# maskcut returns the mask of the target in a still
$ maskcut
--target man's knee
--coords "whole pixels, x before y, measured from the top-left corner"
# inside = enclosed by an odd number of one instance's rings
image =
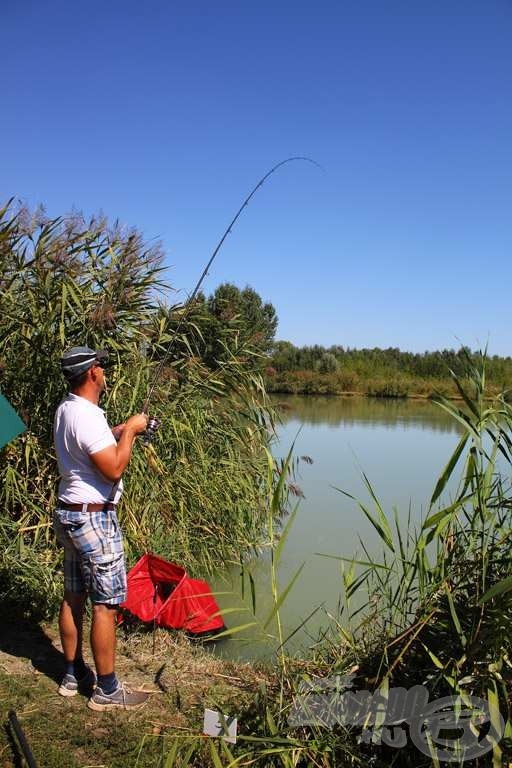
[[[110,620],[115,621],[119,605],[114,605],[103,603],[93,603],[92,607],[93,615],[93,619],[95,616]]]
[[[76,592],[66,589],[64,591],[63,602],[70,606],[72,609],[81,608],[83,607],[87,596],[86,592]]]

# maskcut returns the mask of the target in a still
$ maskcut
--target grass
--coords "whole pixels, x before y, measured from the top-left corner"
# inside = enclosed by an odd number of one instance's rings
[[[57,682],[62,667],[56,626],[51,624],[5,626],[0,643],[0,715],[3,723],[7,722],[7,713],[11,708],[16,711],[38,764],[47,768],[102,766],[113,768],[139,767],[165,765],[166,754],[175,742],[181,752],[194,742],[196,750],[204,753],[204,740],[201,736],[204,707],[223,708],[230,711],[244,709],[268,679],[264,670],[257,670],[248,665],[221,661],[201,646],[192,645],[180,634],[156,630],[154,655],[151,632],[139,632],[119,637],[118,670],[123,679],[155,692],[143,710],[127,713],[94,713],[86,708],[86,699],[80,695],[66,700],[56,694]],[[6,729],[0,733],[0,767],[16,765],[16,747]]]

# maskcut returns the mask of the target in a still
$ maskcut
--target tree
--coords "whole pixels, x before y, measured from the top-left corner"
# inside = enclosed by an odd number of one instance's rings
[[[219,286],[207,301],[208,310],[223,326],[238,321],[244,336],[263,352],[268,353],[272,346],[274,339],[278,321],[275,309],[272,304],[263,302],[258,293],[248,285],[242,290],[230,283],[224,283]]]
[[[297,355],[297,350],[291,342],[287,341],[278,341],[273,345],[272,360],[272,366],[279,371],[289,371],[294,370],[298,367],[296,361]]]
[[[244,349],[252,358],[254,363],[263,356],[268,356],[273,344],[278,320],[275,309],[272,304],[263,302],[258,293],[247,285],[243,290],[230,283],[225,283],[218,286],[214,293],[208,297],[201,308],[202,312],[197,318],[197,325],[202,335],[202,343],[198,345],[198,351],[210,367],[214,367],[231,352],[243,353]]]
[[[317,363],[316,367],[319,373],[334,373],[338,371],[338,362],[335,356],[329,352],[325,352]]]

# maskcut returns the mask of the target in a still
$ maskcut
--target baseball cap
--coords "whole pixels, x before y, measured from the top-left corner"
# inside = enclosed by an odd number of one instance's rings
[[[105,367],[107,366],[109,356],[107,350],[94,350],[85,346],[78,346],[71,348],[64,352],[61,358],[61,370],[66,379],[70,380],[80,375],[89,369],[95,363]]]

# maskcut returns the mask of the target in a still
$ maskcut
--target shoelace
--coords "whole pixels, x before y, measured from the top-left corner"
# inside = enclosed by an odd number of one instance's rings
[[[127,683],[120,683],[122,693],[123,705],[126,703],[126,694],[130,695],[133,691],[125,684]]]
[[[120,682],[120,687],[122,692],[123,704],[125,703],[126,699],[126,695],[130,695],[137,692],[132,690],[132,689],[128,684],[124,682]]]

